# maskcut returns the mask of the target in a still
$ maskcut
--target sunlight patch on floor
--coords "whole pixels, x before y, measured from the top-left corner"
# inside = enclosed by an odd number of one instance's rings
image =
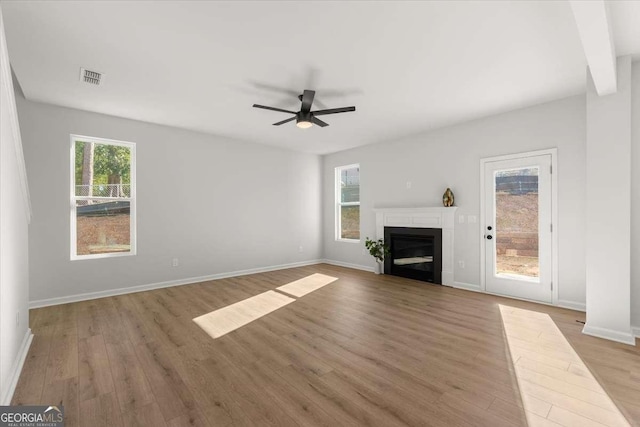
[[[297,297],[301,297],[307,294],[323,287],[337,280],[338,278],[318,273],[316,273],[276,288],[278,290]]]
[[[527,419],[529,426],[629,426],[629,423],[585,365],[548,314],[503,305],[499,305],[505,332]]]
[[[296,300],[274,291],[268,291],[246,299],[198,317],[192,320],[197,324],[214,339],[218,338],[270,313]]]
[[[278,292],[271,290],[192,319],[197,324],[208,334],[215,339],[225,335],[295,301],[295,299]],[[301,297],[325,286],[337,280],[337,278],[317,273],[276,288],[278,290],[297,297]]]

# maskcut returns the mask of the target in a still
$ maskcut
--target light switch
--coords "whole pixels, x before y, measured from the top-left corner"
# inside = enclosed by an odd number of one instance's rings
[[[465,222],[464,219],[465,221],[464,215],[459,215],[459,223],[463,223]]]
[[[477,217],[474,215],[469,215],[468,218],[468,222],[471,223],[476,223],[477,221]]]

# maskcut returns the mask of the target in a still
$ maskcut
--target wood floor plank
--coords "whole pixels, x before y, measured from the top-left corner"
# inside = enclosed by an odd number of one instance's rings
[[[80,421],[80,409],[79,398],[78,379],[75,377],[46,384],[43,390],[40,404],[59,406],[64,406],[64,419],[66,427],[82,427],[83,425]]]
[[[90,300],[78,303],[77,310],[77,317],[78,337],[81,339],[101,334],[102,332],[102,326],[105,320],[100,306],[101,300]]]
[[[600,407],[553,390],[548,389],[537,384],[526,381],[522,381],[519,386],[523,392],[546,402],[552,402],[553,405],[582,415],[590,419],[606,425],[610,424],[617,425],[624,425],[624,418],[617,413]]]
[[[217,370],[208,368],[210,367],[202,361],[185,358],[175,352],[170,351],[171,360],[178,371],[181,377],[193,395],[201,410],[202,414],[207,420],[209,424],[216,426],[227,426],[237,423],[244,418],[241,408],[232,397],[231,393],[221,384],[216,375]]]
[[[133,345],[150,342],[153,341],[154,337],[144,321],[140,317],[136,312],[137,308],[133,302],[131,296],[127,295],[119,296],[113,298],[114,304],[119,314],[122,325],[127,334],[127,336]]]
[[[553,405],[547,419],[563,426],[572,427],[574,426],[578,427],[601,427],[605,425],[559,407]],[[609,424],[609,426],[615,426],[618,424]]]
[[[122,413],[121,413],[115,393],[104,394],[80,403],[80,426],[103,427],[123,427]]]
[[[611,425],[640,424],[640,349],[583,335],[581,331],[584,313],[399,278],[320,264],[30,310],[30,326],[35,335],[12,402],[19,404],[64,404],[69,426],[231,426],[279,425],[483,426],[554,426],[579,423]],[[194,322],[194,318],[315,274],[337,277],[335,281],[214,341]],[[613,405],[598,403],[597,397],[609,395]]]
[[[167,427],[207,427],[212,425],[207,422],[205,417],[198,411],[190,411],[190,412],[171,419],[172,420],[167,421]]]
[[[111,369],[103,337],[101,334],[90,336],[79,341],[79,389],[80,401],[91,399],[103,394],[114,392],[114,386]]]
[[[504,419],[514,423],[517,425],[526,425],[526,414],[523,408],[517,406],[511,403],[505,401],[497,397],[492,403],[487,410],[492,413]]]
[[[158,403],[155,402],[129,411],[123,413],[123,423],[124,427],[144,427],[148,426],[161,427],[166,427],[167,425],[160,410]]]
[[[312,426],[335,426],[337,421],[304,395],[299,393],[292,393],[292,386],[268,366],[261,363],[257,363],[253,365],[243,367],[244,372],[270,396],[277,405],[281,408],[298,424]]]
[[[62,329],[60,326],[52,337],[51,348],[49,354],[47,367],[45,377],[45,384],[49,384],[58,381],[71,378],[78,376],[78,337],[76,328],[70,328]],[[60,325],[69,326],[68,318]]]
[[[291,385],[293,393],[301,393],[309,400],[317,403],[326,412],[333,418],[337,420],[338,425],[375,425],[375,420],[364,410],[351,401],[346,399],[336,391],[320,382],[317,376],[298,371],[294,367],[290,367],[279,369],[276,373],[282,377],[285,381]]]
[[[112,374],[116,397],[123,412],[132,411],[143,406],[146,406],[154,401],[154,396],[143,369],[136,356],[134,347],[128,339],[124,339],[119,342],[111,342],[106,344],[106,347]]]
[[[184,382],[180,375],[176,370],[167,353],[157,342],[150,343],[141,343],[135,347],[135,351],[152,389],[155,399],[158,403],[161,412],[166,420],[169,420],[184,415],[189,419],[194,414],[198,413],[199,409],[197,404],[189,388]],[[194,417],[195,421],[201,416]]]

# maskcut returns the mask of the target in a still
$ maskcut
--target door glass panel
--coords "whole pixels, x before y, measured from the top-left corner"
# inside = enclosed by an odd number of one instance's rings
[[[495,201],[495,216],[496,262],[495,271],[496,275],[518,276],[534,280],[539,278],[538,221],[539,214],[538,185],[539,167],[534,167],[522,168],[496,171],[494,175]]]

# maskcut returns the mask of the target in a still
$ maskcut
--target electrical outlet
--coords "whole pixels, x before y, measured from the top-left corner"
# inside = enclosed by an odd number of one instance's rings
[[[465,262],[463,260],[459,260],[458,263],[460,268],[463,269],[465,268]]]
[[[465,218],[464,215],[459,215],[459,223],[463,223],[465,222]]]
[[[300,245],[299,248],[299,253],[303,253],[304,251],[304,249],[302,245]]]
[[[407,189],[411,189],[412,185],[412,182],[411,181],[407,181],[406,183],[406,187]]]
[[[469,215],[468,218],[468,222],[471,223],[476,223],[477,221],[477,217],[474,215]]]
[[[179,259],[177,258],[173,258],[172,261],[172,266],[174,267],[178,267],[179,265]]]

